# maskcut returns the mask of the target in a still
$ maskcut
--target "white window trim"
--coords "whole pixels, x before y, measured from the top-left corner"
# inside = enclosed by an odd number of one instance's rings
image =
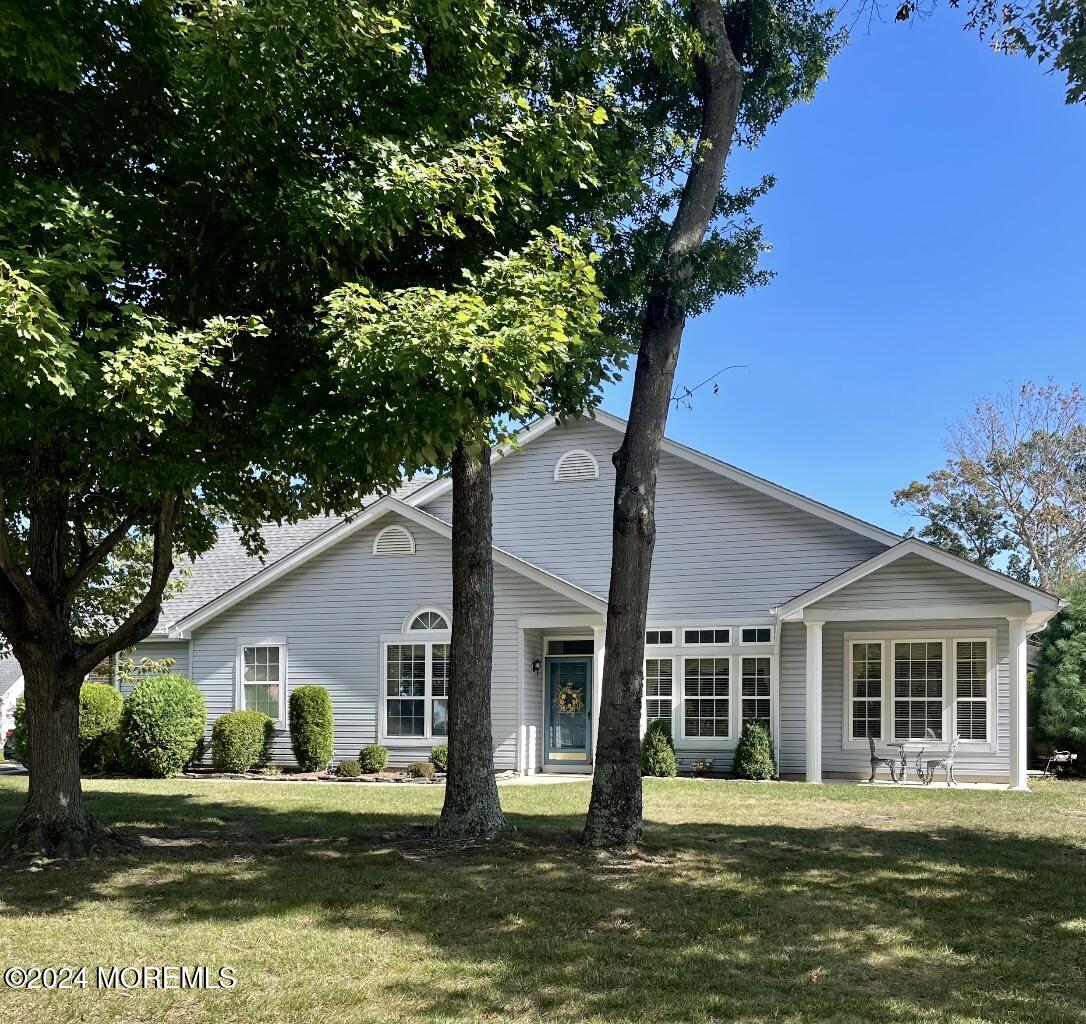
[[[768,648],[774,646],[776,635],[775,628],[771,625],[746,625],[738,627],[735,631],[736,639],[736,645],[742,648]],[[770,635],[768,640],[760,641],[759,640],[749,641],[744,640],[742,635],[743,631],[748,629],[754,630],[761,629],[768,629]]]
[[[985,642],[987,646],[987,741],[961,739],[958,750],[979,753],[998,753],[998,635],[996,630],[896,630],[849,632],[844,633],[842,695],[842,749],[869,751],[868,738],[853,739],[851,733],[851,650],[854,643],[880,642],[882,646],[883,672],[882,738],[875,741],[877,748],[890,748],[890,744],[904,742],[917,747],[924,745],[929,752],[936,752],[948,748],[956,729],[957,691],[955,647],[957,642]],[[943,739],[925,742],[921,739],[899,740],[893,735],[893,647],[894,643],[940,641],[943,645],[944,668],[943,705]],[[948,658],[954,660],[955,664],[947,666]]]
[[[588,450],[576,448],[564,452],[555,462],[553,473],[553,482],[564,483],[576,483],[600,479],[599,463],[595,456]],[[586,457],[590,462],[593,470],[591,476],[583,477],[574,477],[567,479],[561,479],[560,474],[562,465],[569,459],[576,456]]]
[[[681,646],[681,628],[673,625],[660,625],[650,624],[646,626],[646,637],[645,646],[655,651],[662,650],[669,650]],[[672,639],[671,643],[649,643],[647,639],[647,633],[650,631],[671,631],[672,635]]]
[[[287,693],[289,681],[288,666],[288,646],[286,636],[274,637],[239,637],[237,641],[235,668],[234,710],[244,710],[246,706],[244,699],[244,649],[256,647],[277,647],[279,651],[280,677],[279,715],[274,724],[277,729],[284,729],[287,717]]]
[[[384,745],[429,748],[447,742],[448,736],[435,736],[433,732],[432,703],[434,698],[432,691],[432,646],[451,643],[451,631],[426,631],[418,630],[396,634],[382,634],[380,646],[380,691],[378,729],[378,741]],[[425,711],[425,733],[422,737],[389,735],[387,731],[387,702],[389,698],[387,687],[388,648],[394,645],[420,645],[425,647],[425,673],[424,696],[406,699],[423,699]]]
[[[676,646],[687,648],[696,648],[700,651],[707,649],[726,647],[730,650],[735,644],[736,632],[734,626],[718,624],[716,625],[685,625],[679,628]],[[728,640],[722,643],[714,640],[710,642],[687,641],[686,634],[687,630],[694,631],[704,631],[709,630],[716,631],[725,629],[728,633]]]
[[[437,633],[451,633],[451,629],[441,630],[422,629],[416,630],[411,629],[411,625],[418,616],[428,612],[434,613],[443,617],[446,622],[451,624],[451,615],[441,606],[426,604],[415,609],[405,618],[402,629],[402,633],[407,636],[420,635],[430,636]]]

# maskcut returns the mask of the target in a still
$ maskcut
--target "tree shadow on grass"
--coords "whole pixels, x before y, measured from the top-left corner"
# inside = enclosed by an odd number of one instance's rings
[[[107,899],[157,928],[207,922],[225,929],[261,921],[300,921],[331,949],[339,935],[382,931],[416,945],[415,959],[379,978],[375,1001],[410,1007],[413,1020],[497,1017],[622,1021],[761,1020],[1079,1022],[1086,1020],[1086,855],[1081,849],[1041,838],[1013,838],[956,827],[933,833],[876,828],[648,824],[645,846],[634,856],[596,854],[575,845],[582,818],[509,815],[519,830],[492,845],[459,847],[431,843],[415,828],[419,816],[257,806],[174,794],[98,794],[96,812],[123,827],[136,822],[146,846],[131,857],[73,865],[5,879],[3,897],[8,914],[60,915]],[[13,817],[22,796],[0,791],[0,821]]]

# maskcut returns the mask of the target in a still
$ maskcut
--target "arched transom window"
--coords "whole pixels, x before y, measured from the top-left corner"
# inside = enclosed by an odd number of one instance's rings
[[[450,626],[448,621],[444,614],[435,610],[427,609],[415,614],[409,623],[408,630],[413,631],[448,630]]]

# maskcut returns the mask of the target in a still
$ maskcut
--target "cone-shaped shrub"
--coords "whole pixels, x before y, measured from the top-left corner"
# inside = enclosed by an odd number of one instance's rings
[[[144,677],[125,700],[122,724],[122,735],[126,761],[129,768],[137,773],[164,778],[178,775],[187,764],[199,755],[206,726],[206,707],[203,696],[192,681],[180,675],[163,675]]]
[[[289,696],[289,728],[293,753],[300,768],[308,772],[325,769],[332,759],[334,730],[332,702],[327,690],[319,686],[308,685],[297,688]]]
[[[430,761],[437,772],[447,772],[448,762],[448,744],[439,744],[432,749],[430,756]]]
[[[665,719],[656,719],[650,723],[642,741],[641,756],[642,776],[667,777],[675,777],[678,773],[678,764],[671,734],[670,724]]]
[[[269,747],[274,733],[274,722],[269,716],[261,712],[246,710],[238,710],[219,717],[213,725],[211,743],[213,769],[220,772],[243,773],[263,764],[267,761]]]
[[[744,727],[735,753],[734,770],[738,777],[755,780],[766,780],[776,777],[776,769],[769,730],[762,721],[748,721]]]

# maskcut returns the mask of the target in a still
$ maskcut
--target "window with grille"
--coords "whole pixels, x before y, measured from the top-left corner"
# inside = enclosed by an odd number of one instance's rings
[[[711,629],[685,629],[683,635],[684,645],[725,645],[730,644],[730,630],[725,628],[713,628]]]
[[[955,713],[956,731],[962,740],[984,741],[988,739],[988,642],[983,640],[960,640],[955,642],[955,688],[956,702]]]
[[[767,644],[772,642],[772,628],[768,627],[752,627],[741,629],[741,640],[743,644]]]
[[[283,720],[285,673],[285,645],[275,644],[244,646],[242,650],[242,705],[245,710],[258,711],[279,722]]]
[[[743,657],[741,668],[741,714],[742,724],[751,721],[763,721],[768,728],[771,722],[771,660],[767,657]]]
[[[728,737],[730,733],[730,663],[728,658],[686,658],[684,662],[683,701],[684,736],[689,737]]]
[[[669,659],[647,659],[645,663],[645,706],[647,724],[659,719],[666,720],[670,727],[672,723],[673,677],[673,660]]]
[[[385,647],[385,677],[384,734],[390,738],[434,739],[443,740],[448,734],[449,647],[447,642],[389,642]]]
[[[855,642],[851,644],[850,673],[850,709],[851,735],[852,739],[882,738],[883,682],[883,646],[881,641]]]
[[[646,637],[645,641],[647,646],[671,646],[674,642],[674,635],[673,630],[650,629],[646,631]]]
[[[894,737],[899,740],[943,738],[944,666],[943,659],[943,641],[925,641],[894,642]]]

